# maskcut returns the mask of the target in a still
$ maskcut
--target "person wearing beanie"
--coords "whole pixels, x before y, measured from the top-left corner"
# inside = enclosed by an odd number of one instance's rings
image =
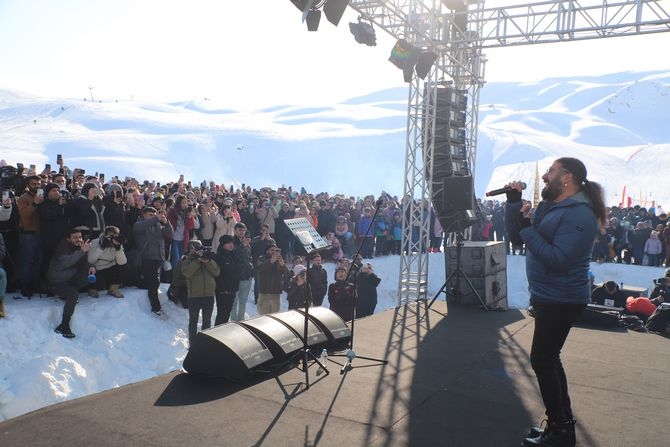
[[[345,321],[351,321],[354,313],[354,285],[347,281],[347,271],[344,267],[338,266],[335,271],[335,282],[330,284],[328,290],[328,298],[330,309],[343,319]]]
[[[235,298],[239,285],[240,280],[234,252],[235,248],[235,238],[229,235],[225,234],[220,237],[215,259],[220,271],[216,279],[216,289],[215,294],[217,311],[215,321],[216,326],[226,323],[229,321]]]
[[[181,271],[186,281],[188,301],[189,321],[188,327],[189,347],[193,346],[197,331],[198,320],[202,311],[202,330],[210,328],[214,305],[214,299],[217,283],[216,279],[221,271],[210,253],[206,252],[201,242],[196,240],[191,240],[188,244],[188,250],[182,262]]]
[[[293,277],[288,282],[286,289],[288,301],[288,309],[295,309],[306,306],[306,303],[309,297],[309,292],[306,275],[307,272],[305,267],[301,264],[296,264],[293,268]]]
[[[312,306],[321,306],[328,289],[327,271],[323,268],[321,255],[317,252],[312,257],[312,263],[307,273],[307,279],[311,288],[312,300]]]
[[[40,233],[42,245],[42,254],[41,277],[45,282],[49,263],[58,244],[67,234],[70,229],[70,213],[66,198],[61,192],[59,186],[55,183],[50,183],[44,189],[44,201],[37,206],[37,212],[40,228]]]

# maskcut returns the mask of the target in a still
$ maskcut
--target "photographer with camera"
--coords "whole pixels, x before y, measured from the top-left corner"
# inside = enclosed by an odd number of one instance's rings
[[[99,296],[97,291],[102,287],[107,287],[107,293],[112,296],[118,298],[123,298],[124,296],[120,289],[122,273],[122,266],[126,264],[127,260],[122,243],[120,231],[118,227],[109,225],[105,229],[105,233],[91,243],[91,248],[88,252],[88,260],[91,265],[95,266],[97,271],[96,282],[90,285],[89,296],[95,297]]]
[[[615,281],[610,280],[606,282],[601,286],[594,289],[591,294],[591,302],[598,305],[621,308],[625,306],[627,295],[622,291],[621,291],[618,285]]]
[[[187,293],[188,299],[189,321],[188,331],[189,337],[189,343],[191,347],[197,333],[197,324],[202,311],[202,330],[210,328],[214,305],[214,300],[216,288],[216,278],[220,275],[220,270],[211,252],[205,249],[200,241],[194,240],[188,243],[188,251],[182,262],[181,270],[186,280]]]
[[[259,315],[279,312],[280,307],[280,296],[283,289],[284,279],[289,273],[288,269],[279,249],[274,242],[267,244],[265,255],[260,257],[257,264],[258,292],[259,292],[257,308]]]

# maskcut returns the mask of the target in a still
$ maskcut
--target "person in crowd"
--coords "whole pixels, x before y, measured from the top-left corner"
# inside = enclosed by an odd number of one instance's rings
[[[283,202],[279,211],[277,219],[275,220],[276,230],[275,239],[278,246],[281,249],[285,259],[286,260],[290,259],[293,253],[294,235],[285,223],[286,220],[293,219],[295,216],[295,211],[291,205],[287,202]]]
[[[204,246],[212,246],[216,225],[217,217],[219,214],[217,205],[213,201],[209,201],[198,206],[198,213],[200,217],[199,239],[200,239]]]
[[[75,227],[80,228],[85,239],[92,240],[98,237],[105,228],[105,222],[104,218],[105,208],[101,198],[101,192],[93,182],[85,182],[81,189],[81,194],[71,203],[72,211],[71,223]]]
[[[318,233],[323,236],[330,232],[335,232],[336,215],[332,208],[332,203],[328,200],[321,200],[317,211],[318,221],[316,228]]]
[[[168,289],[168,299],[185,309],[188,309],[188,294],[186,282],[186,279],[183,273],[183,265],[184,261],[187,257],[186,253],[180,260],[172,271],[170,286]]]
[[[90,248],[90,242],[83,240],[81,229],[72,229],[66,238],[61,241],[57,247],[50,262],[48,272],[48,279],[56,294],[65,300],[61,323],[55,328],[55,332],[66,338],[74,338],[75,336],[70,327],[70,323],[79,297],[79,290],[87,284],[89,275],[95,275],[96,269],[88,263],[87,254]]]
[[[216,228],[213,236],[212,247],[212,251],[217,253],[220,239],[223,235],[234,236],[234,229],[236,224],[238,223],[233,216],[231,207],[228,203],[224,203],[221,209],[221,213],[217,215],[216,222]]]
[[[91,246],[88,252],[88,262],[96,268],[96,283],[89,285],[88,295],[96,298],[99,297],[98,290],[107,288],[107,293],[116,298],[123,298],[124,296],[120,289],[122,277],[122,267],[128,262],[123,248],[120,229],[115,226],[110,225],[105,228],[104,234],[91,242]]]
[[[235,237],[226,234],[221,236],[215,258],[216,262],[219,267],[220,273],[216,279],[216,302],[217,312],[215,320],[215,325],[220,325],[229,321],[236,294],[239,289],[239,274],[235,256]]]
[[[253,265],[254,265],[254,300],[255,304],[258,304],[258,272],[255,266],[257,266],[259,260],[262,255],[266,253],[267,249],[270,245],[276,246],[275,240],[270,235],[270,230],[269,225],[263,223],[260,227],[260,235],[253,238],[250,245]]]
[[[602,187],[598,184],[588,180],[586,166],[576,158],[564,157],[555,160],[542,178],[545,185],[541,192],[542,199],[534,213],[531,220],[529,214],[531,207],[526,204],[522,209],[521,194],[522,188],[519,182],[509,184],[511,191],[507,193],[506,225],[508,234],[513,243],[526,245],[526,266],[531,303],[535,317],[535,326],[530,357],[545,407],[548,423],[544,432],[532,430],[522,442],[523,446],[575,446],[575,424],[568,391],[566,375],[561,362],[560,353],[573,323],[585,308],[591,296],[588,278],[593,242],[601,226],[605,226],[606,216]]]
[[[334,234],[337,239],[342,250],[344,256],[352,257],[355,247],[355,245],[352,232],[349,229],[350,226],[346,216],[345,215],[341,215],[336,218],[335,229]]]
[[[284,279],[289,273],[279,248],[273,243],[267,245],[265,255],[260,257],[256,266],[258,282],[258,290],[259,294],[257,307],[259,315],[279,312],[280,306],[280,295],[283,289]]]
[[[392,238],[392,243],[391,254],[397,255],[401,254],[402,228],[402,215],[400,211],[396,211],[393,215],[391,226]]]
[[[601,228],[594,242],[593,251],[593,261],[598,262],[610,262],[609,252],[609,248],[611,243],[611,237],[608,233],[606,228]]]
[[[263,225],[268,225],[270,235],[274,240],[276,227],[275,226],[275,221],[278,217],[278,213],[277,209],[273,207],[270,200],[265,200],[260,208],[256,209],[256,217],[260,227],[262,228]]]
[[[39,176],[31,176],[26,179],[26,188],[17,201],[17,206],[19,214],[19,255],[20,265],[19,272],[21,295],[30,299],[38,286],[42,254],[42,243],[40,234],[39,219],[37,208],[44,200],[44,194],[41,188],[41,180]]]
[[[305,307],[309,297],[309,292],[307,280],[307,272],[305,266],[301,264],[296,264],[293,268],[293,277],[290,279],[286,288],[288,303],[288,309],[295,309]]]
[[[216,279],[220,272],[219,267],[211,254],[206,252],[201,242],[197,240],[189,241],[188,250],[182,265],[182,272],[186,280],[188,299],[189,321],[188,327],[189,347],[192,347],[197,333],[197,325],[202,312],[201,330],[210,328],[214,305],[214,299],[216,287]]]
[[[636,265],[643,265],[644,249],[646,242],[649,237],[649,233],[647,230],[645,222],[639,221],[632,232],[629,232],[629,238],[630,246],[632,251],[633,263]]]
[[[362,241],[361,244],[361,248],[360,252],[364,259],[369,259],[373,258],[374,244],[374,231],[372,227],[373,223],[373,212],[371,207],[366,207],[363,211],[363,215],[360,219],[359,224],[359,234]]]
[[[0,232],[0,319],[6,316],[4,302],[5,295],[6,293],[8,280],[7,279],[7,273],[4,267],[4,261],[7,254],[6,248],[4,240],[4,236]]]
[[[377,304],[377,288],[381,281],[381,279],[374,273],[372,265],[369,263],[365,263],[359,270],[356,282],[357,289],[356,310],[356,318],[362,318],[373,314]]]
[[[126,217],[126,207],[123,198],[123,189],[120,185],[112,183],[106,186],[104,199],[103,197],[104,211],[103,216],[106,226],[114,226],[119,229],[121,241],[125,241],[130,231],[130,225],[127,224]]]
[[[45,186],[44,190],[45,200],[37,206],[43,254],[42,271],[42,276],[45,280],[49,263],[57,245],[67,234],[71,227],[70,220],[70,214],[66,197],[62,192],[58,185],[54,183],[50,183]]]
[[[246,306],[254,274],[253,262],[251,252],[251,235],[247,230],[245,223],[236,223],[234,241],[235,246],[234,251],[235,262],[239,278],[239,286],[236,293],[230,317],[233,321],[241,321],[245,319],[246,311]]]
[[[331,248],[323,252],[324,259],[329,261],[338,262],[344,258],[344,255],[340,245],[339,241],[333,232],[328,232],[324,238],[328,243],[331,247]]]
[[[191,231],[196,230],[196,223],[195,214],[192,207],[189,207],[186,195],[177,195],[174,206],[169,209],[167,213],[167,218],[173,230],[170,252],[170,262],[173,270],[179,260],[184,254],[190,240]]]
[[[594,289],[591,293],[591,303],[612,307],[623,308],[627,297],[625,293],[621,291],[618,285],[615,281],[609,280],[602,285]]]
[[[645,242],[644,249],[644,256],[647,256],[647,261],[646,265],[656,267],[660,264],[659,263],[660,257],[663,250],[663,245],[659,237],[659,232],[654,230],[650,232],[649,239]]]
[[[328,290],[329,308],[345,321],[352,321],[354,310],[354,285],[347,281],[347,270],[341,266],[335,268],[335,282],[330,284]]]
[[[258,222],[255,216],[255,214],[250,208],[247,199],[237,199],[237,208],[240,218],[239,223],[243,223],[246,227],[246,231],[248,231],[252,237],[259,235],[259,229]]]
[[[322,306],[324,298],[327,293],[328,288],[327,275],[327,271],[323,268],[321,255],[317,252],[312,255],[312,262],[308,272],[307,273],[307,279],[311,288],[312,300],[312,304],[315,306]]]
[[[138,256],[142,278],[147,291],[153,315],[161,319],[166,319],[167,315],[163,312],[158,296],[158,289],[160,284],[159,271],[165,258],[165,240],[170,240],[173,235],[173,228],[164,213],[158,214],[156,209],[152,207],[145,207],[142,212],[142,217],[133,225],[133,233],[137,249],[139,250]]]

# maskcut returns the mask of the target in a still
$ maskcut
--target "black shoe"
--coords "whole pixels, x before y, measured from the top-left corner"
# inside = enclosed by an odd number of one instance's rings
[[[558,423],[552,423],[550,420],[546,428],[539,436],[531,438],[527,438],[522,441],[522,447],[576,447],[575,426],[575,420]]]
[[[528,438],[536,438],[540,436],[544,433],[545,429],[546,428],[541,428],[547,426],[549,421],[546,418],[539,427],[535,426],[530,428],[526,436]],[[573,418],[571,423],[575,424],[576,422],[577,421]]]
[[[71,330],[69,326],[69,324],[65,324],[61,323],[56,329],[55,327],[55,332],[61,334],[63,337],[68,338],[73,338],[76,336],[75,335]]]

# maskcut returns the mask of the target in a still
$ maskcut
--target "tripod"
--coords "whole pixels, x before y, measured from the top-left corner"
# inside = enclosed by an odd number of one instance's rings
[[[485,310],[489,312],[489,308],[476,290],[468,276],[464,272],[461,265],[461,256],[464,237],[462,232],[458,232],[456,236],[456,267],[449,275],[446,279],[445,282],[427,306],[427,309],[429,309],[441,293],[451,294],[455,299],[459,303],[462,297],[460,286],[460,280],[464,279]],[[447,293],[447,286],[453,277],[454,279],[454,286]],[[448,263],[447,254],[445,250],[445,263]]]
[[[310,268],[310,255],[324,249],[330,248],[327,243],[314,229],[306,218],[297,218],[284,220],[284,222],[293,234],[298,239],[306,253],[307,264],[306,273]],[[311,286],[309,280],[305,278],[306,295],[304,305],[303,346],[286,362],[290,364],[297,358],[302,358],[302,369],[305,375],[306,390],[310,387],[309,375],[310,357],[313,365],[315,362],[325,374],[330,375],[326,365],[321,363],[320,359],[316,357],[309,347],[308,342],[308,333],[309,311],[312,301],[312,295]]]
[[[346,361],[340,371],[341,375],[355,367],[351,364],[355,358],[359,358],[380,363],[387,364],[388,360],[361,356],[357,356],[354,350],[355,320],[355,311],[358,300],[358,274],[355,275],[353,285],[353,304],[351,312],[351,337],[345,354],[334,354],[333,357],[345,357]],[[368,238],[382,203],[380,198],[376,203],[375,212],[364,236],[359,245],[356,253],[353,258],[353,261],[347,272],[345,283],[348,282],[353,272],[358,270],[361,266],[356,264],[364,243]]]

